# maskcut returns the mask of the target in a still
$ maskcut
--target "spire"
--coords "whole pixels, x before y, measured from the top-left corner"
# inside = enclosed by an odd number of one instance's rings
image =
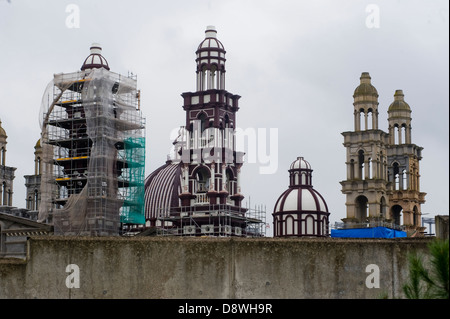
[[[205,38],[199,45],[196,52],[197,72],[197,91],[204,91],[214,89],[225,90],[225,54],[226,52],[222,43],[217,38],[217,32],[215,26],[207,26],[205,33]]]

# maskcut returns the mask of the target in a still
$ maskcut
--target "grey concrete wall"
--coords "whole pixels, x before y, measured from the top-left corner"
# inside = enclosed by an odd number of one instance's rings
[[[407,254],[413,250],[426,254],[428,239],[391,239],[369,240],[331,239],[289,239],[267,238],[258,239],[137,237],[133,238],[78,238],[50,236],[29,238],[27,260],[0,259],[0,298],[226,298],[378,298],[383,294],[397,298],[402,298],[401,286],[406,281],[408,272]],[[66,267],[72,263],[79,267],[79,288],[68,288],[65,280],[77,274],[71,270],[66,271]],[[376,271],[365,269],[370,264],[377,265],[379,270],[379,288],[367,288],[366,279],[375,284]],[[77,281],[68,281],[69,285]]]

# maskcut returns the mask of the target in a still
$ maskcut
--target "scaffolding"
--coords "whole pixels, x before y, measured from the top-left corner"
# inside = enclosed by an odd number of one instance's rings
[[[124,140],[120,151],[119,152],[119,157],[123,163],[126,163],[126,166],[122,168],[122,173],[119,179],[120,189],[122,191],[123,205],[121,211],[121,223],[126,224],[145,224],[145,217],[143,213],[145,200],[144,201],[145,190],[143,186],[145,179],[145,139],[141,137],[129,137]]]
[[[139,106],[139,92],[136,88],[136,78],[123,76],[101,68],[86,72],[78,72],[66,74],[56,74],[45,92],[41,109],[42,118],[43,166],[41,189],[41,203],[39,213],[39,220],[52,219],[56,234],[85,235],[118,235],[120,223],[144,223],[143,198],[144,189],[145,143],[145,120],[142,116]]]
[[[203,236],[226,237],[236,236],[241,237],[265,237],[266,227],[267,229],[266,218],[266,212],[262,206],[258,206],[253,209],[245,209],[245,213],[238,213],[235,206],[226,205],[205,205],[201,211],[196,211],[194,207],[190,206],[176,210],[167,211],[162,209],[158,217],[157,235],[162,236]]]

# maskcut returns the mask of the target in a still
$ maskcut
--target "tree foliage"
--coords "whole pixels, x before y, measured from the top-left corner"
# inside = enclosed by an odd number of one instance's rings
[[[409,282],[403,286],[403,291],[407,299],[449,299],[449,240],[444,240],[434,239],[428,246],[430,253],[430,259],[426,266],[422,255],[418,255],[416,251],[408,256],[409,262]]]

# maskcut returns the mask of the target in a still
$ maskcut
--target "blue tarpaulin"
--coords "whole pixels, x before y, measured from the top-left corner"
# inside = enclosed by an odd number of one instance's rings
[[[396,238],[407,237],[406,232],[389,228],[383,227],[375,227],[371,228],[364,228],[342,229],[331,229],[331,237],[350,238]]]

